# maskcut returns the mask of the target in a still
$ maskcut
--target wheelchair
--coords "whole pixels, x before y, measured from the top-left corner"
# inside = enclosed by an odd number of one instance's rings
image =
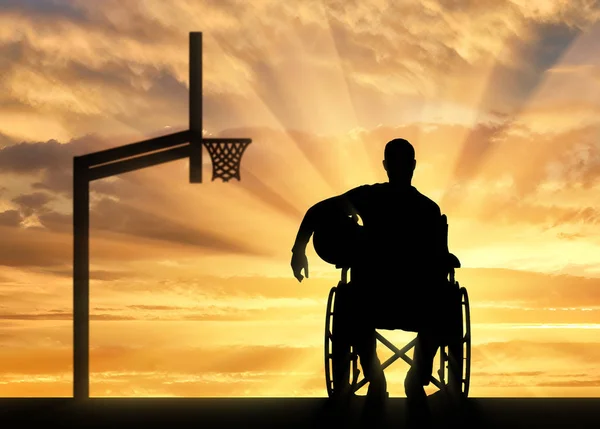
[[[467,289],[461,286],[455,279],[455,268],[460,268],[460,261],[452,254],[448,252],[449,258],[447,282],[450,292],[449,312],[455,322],[446,340],[440,347],[439,354],[439,369],[436,377],[432,375],[430,381],[437,388],[455,398],[466,399],[468,395],[470,382],[471,344],[470,310]],[[336,323],[337,303],[336,296],[349,285],[348,278],[349,267],[336,265],[337,269],[342,269],[339,284],[331,289],[328,297],[326,313],[324,347],[326,388],[329,397],[333,396],[336,390],[333,376],[336,365],[351,365],[345,368],[350,378],[351,393],[355,393],[369,382],[366,378],[360,378],[360,371],[358,367],[358,356],[351,345],[345,349],[350,354],[339,360],[339,354],[334,356],[333,349],[337,329],[341,329]],[[390,330],[389,327],[375,329],[376,340],[392,351],[393,355],[381,364],[384,370],[399,359],[412,366],[412,360],[407,354],[416,344],[416,338],[401,348],[397,347],[380,333],[381,330]],[[446,243],[447,241],[447,222],[446,224]],[[446,215],[441,217],[446,221]]]

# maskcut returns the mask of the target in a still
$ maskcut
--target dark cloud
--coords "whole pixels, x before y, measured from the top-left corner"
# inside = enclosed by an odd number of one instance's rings
[[[87,135],[70,141],[66,143],[61,143],[54,139],[43,142],[22,142],[0,149],[0,169],[5,172],[21,174],[26,174],[35,173],[43,171],[55,171],[59,170],[64,171],[72,169],[73,157],[82,155],[102,149],[106,149],[109,145],[97,136],[91,135]]]
[[[10,13],[18,13],[25,16],[51,19],[62,18],[83,23],[86,21],[86,15],[80,6],[75,2],[68,0],[0,0],[0,8],[5,14]]]
[[[12,138],[0,132],[0,148],[2,148],[14,144],[15,142]]]
[[[174,221],[162,216],[138,209],[123,202],[116,202],[106,198],[99,201],[95,206],[90,215],[90,227],[99,230],[104,230],[163,241],[190,245],[225,252],[252,254],[261,254],[261,252],[234,239],[228,239],[215,232],[198,230]]]
[[[38,192],[30,194],[24,194],[17,197],[11,200],[21,206],[21,208],[27,208],[32,210],[36,210],[41,208],[45,206],[49,202],[53,200],[52,196],[45,193]]]
[[[15,267],[53,267],[62,266],[72,261],[72,237],[65,235],[62,237],[55,234],[51,234],[46,231],[37,229],[10,228],[0,226],[0,234],[3,244],[0,248],[0,265]]]
[[[188,83],[179,80],[174,76],[170,70],[154,68],[150,70],[152,72],[151,76],[152,84],[147,91],[147,95],[153,99],[158,100],[162,100],[170,105],[178,112],[189,112],[188,101],[189,103],[189,98]],[[181,106],[177,107],[178,104],[182,104]]]
[[[187,257],[216,252],[227,252],[262,255],[262,252],[256,243],[250,246],[239,244],[233,239],[221,237],[218,232],[197,230],[163,218],[159,216],[140,214],[138,219],[139,210],[117,212],[116,207],[113,220],[107,219],[91,232],[91,243],[94,261],[119,261],[146,260],[155,258],[164,259],[167,254],[169,258]],[[72,262],[72,226],[69,222],[70,216],[56,214],[39,216],[47,228],[18,228],[0,225],[0,235],[4,243],[0,248],[0,265],[16,267],[33,267],[44,270],[51,269],[61,269]],[[132,240],[115,240],[115,235],[109,232],[119,232]],[[157,245],[149,245],[148,241],[140,241],[135,238],[154,239]],[[54,218],[54,224],[48,223],[48,219]],[[161,229],[157,227],[161,222],[165,226]],[[123,226],[133,224],[130,229]],[[183,248],[177,244],[188,245]],[[169,247],[168,242],[176,246]],[[108,277],[101,275],[101,280]],[[110,233],[105,236],[102,232]],[[159,224],[152,224],[155,220]]]
[[[12,201],[18,205],[21,213],[24,217],[28,217],[34,214],[38,214],[50,211],[50,210],[46,205],[54,199],[51,195],[41,192],[37,192],[29,194],[23,194],[15,197]]]
[[[56,232],[66,232],[72,228],[72,219],[71,215],[45,209],[45,205],[52,200],[52,193],[70,196],[72,192],[72,156],[92,152],[106,148],[107,144],[101,139],[95,136],[86,136],[63,144],[53,140],[44,143],[40,142],[31,143],[25,142],[0,149],[0,168],[7,172],[24,175],[43,175],[42,181],[34,183],[33,188],[48,191],[19,196],[14,200],[20,207],[22,213],[26,216],[36,213],[42,225]],[[131,206],[124,202],[116,202],[110,199],[104,198],[92,207],[90,215],[91,228],[112,231],[141,237],[192,245],[215,250],[247,253],[254,254],[256,251],[233,240],[221,237],[219,233],[208,231],[198,231],[168,219]],[[160,198],[156,191],[137,183],[136,179],[128,177],[117,182],[100,181],[92,183],[91,190],[99,194],[126,199],[134,195],[138,198],[157,198],[154,203],[159,204]],[[7,213],[4,217],[6,222],[14,225],[17,219],[15,213]]]
[[[554,66],[575,42],[582,33],[580,29],[556,22],[532,21],[526,26],[531,38],[524,39],[516,36],[509,39],[504,49],[512,55],[514,60],[509,64],[497,63],[490,76],[490,82],[482,100],[482,106],[488,109],[496,108],[507,114],[512,118],[516,118],[531,98],[535,91],[546,78],[545,72]],[[502,91],[498,91],[498,87],[502,87]]]
[[[56,72],[57,77],[66,82],[77,81],[81,85],[105,87],[121,95],[129,94],[133,97],[142,97],[146,100],[137,107],[114,113],[113,119],[133,128],[143,130],[157,129],[157,121],[170,123],[172,121],[164,118],[187,118],[188,112],[188,91],[187,82],[182,82],[175,77],[171,69],[149,64],[140,67],[139,63],[133,60],[123,60],[118,62],[114,61],[104,65],[100,68],[87,64],[72,61]],[[142,81],[149,81],[149,87],[141,92],[137,82]]]
[[[113,271],[98,269],[90,269],[89,278],[92,281],[101,281],[110,282],[118,280],[128,279],[134,277],[138,277],[140,273],[121,271],[122,270]],[[39,268],[30,267],[29,271],[32,272],[44,274],[48,274],[63,278],[67,278],[72,279],[73,275],[73,268],[69,265],[62,267],[37,267]],[[113,311],[111,310],[98,310],[101,311]]]
[[[64,194],[70,197],[73,185],[72,180],[73,157],[83,155],[133,142],[121,139],[113,140],[107,140],[96,135],[88,134],[63,143],[53,139],[43,142],[33,142],[25,141],[5,147],[0,149],[0,168],[1,172],[34,177],[42,176],[41,181],[34,182],[32,185],[34,189],[42,189],[54,193]],[[91,191],[101,194],[129,196],[135,194],[128,182],[136,183],[136,178],[131,176],[118,177],[119,182],[95,181],[90,186]],[[36,192],[36,199],[45,194],[48,198],[54,198],[51,194]],[[165,133],[157,133],[153,136],[162,135]]]
[[[21,320],[25,321],[40,320],[72,320],[72,313],[67,313],[60,311],[56,312],[18,314],[0,313],[0,320]],[[99,314],[90,314],[90,320],[107,321],[115,321],[136,320],[134,317],[121,315]]]
[[[0,213],[0,225],[14,227],[18,227],[23,219],[20,212],[17,210],[8,210]]]
[[[421,26],[435,25],[439,27],[449,28],[444,16],[433,12],[416,3],[414,4],[391,2],[383,13],[372,9],[369,14],[365,9],[365,21],[370,20],[377,22],[377,26],[348,25],[346,13],[366,6],[362,4],[352,5],[348,4],[340,8],[329,6],[327,16],[330,31],[338,53],[349,69],[356,73],[376,75],[388,72],[394,72],[412,81],[418,85],[434,75],[442,68],[450,73],[469,64],[451,45],[452,40],[446,40],[442,37],[434,39],[431,35],[418,32]],[[418,28],[412,28],[399,17],[412,19],[418,15],[420,22]],[[415,67],[414,60],[418,60],[419,67]]]
[[[0,69],[3,75],[9,77],[0,82],[0,99],[3,109],[9,112],[36,115],[42,114],[57,121],[74,135],[90,132],[105,132],[108,126],[114,128],[115,121],[124,128],[144,131],[157,129],[156,123],[175,126],[178,118],[180,123],[186,123],[188,96],[187,84],[178,80],[175,76],[172,68],[151,63],[141,64],[135,59],[117,58],[93,65],[87,60],[74,57],[57,62],[52,59],[57,53],[46,50],[30,38],[24,36],[15,40],[8,41],[0,47]],[[82,89],[76,94],[82,106],[86,106],[83,111],[74,109],[72,105],[37,101],[30,95],[21,95],[15,88],[10,77],[24,72],[36,74],[37,93],[43,94],[53,86]],[[100,89],[108,97],[123,99],[131,105],[122,109],[115,107],[119,104],[93,95]],[[0,147],[8,145],[13,141],[0,133]],[[126,26],[118,36],[123,38],[130,27]],[[65,40],[80,35],[65,34]],[[44,80],[47,81],[48,88],[39,87]],[[105,32],[101,37],[116,37]],[[52,33],[61,32],[63,28],[57,28]],[[139,89],[143,80],[145,89]],[[101,111],[101,117],[96,113],[88,113]],[[152,31],[154,35],[161,31]]]
[[[118,271],[109,271],[105,270],[91,269],[90,272],[90,280],[108,281],[123,280],[121,279],[131,278],[139,275],[138,273]],[[66,272],[70,275],[68,276],[72,276],[72,270],[71,272]]]
[[[67,21],[84,27],[91,31],[102,31],[108,36],[125,36],[139,41],[148,43],[171,38],[180,33],[174,29],[163,25],[152,17],[143,5],[132,8],[123,7],[123,2],[107,0],[100,3],[94,2],[79,2],[68,0],[0,0],[0,7],[6,15],[13,14],[32,21],[39,26],[48,27],[53,23]],[[119,10],[120,19],[114,17],[116,16],[105,11],[111,10]]]
[[[73,227],[72,218],[72,214],[66,214],[55,212],[50,212],[46,213],[43,213],[38,216],[38,218],[42,225],[52,231],[61,232],[65,233],[71,231]]]
[[[131,78],[133,77],[133,72],[129,64],[125,62],[117,62],[113,60],[103,64],[102,68],[94,68],[92,65],[74,61],[72,61],[66,65],[65,69],[60,72],[63,78],[94,85],[99,85],[111,87],[118,90],[126,90],[132,88]]]
[[[101,3],[93,2],[82,2],[80,7],[85,8],[87,16],[91,24],[88,27],[106,35],[119,38],[122,37],[127,37],[138,42],[148,44],[176,40],[182,37],[182,35],[179,27],[166,25],[161,20],[157,20],[153,14],[152,4],[147,4],[142,3],[130,8],[124,6],[120,0],[106,0]],[[119,10],[118,18],[111,11]]]

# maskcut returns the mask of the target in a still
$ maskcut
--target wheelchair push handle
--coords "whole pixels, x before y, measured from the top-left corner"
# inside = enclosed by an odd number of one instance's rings
[[[348,283],[348,275],[349,267],[347,267],[336,265],[336,268],[341,269],[341,283],[345,284]]]
[[[348,273],[350,269],[350,267],[338,264],[334,266],[337,269],[341,269],[341,283],[345,284],[348,283]]]

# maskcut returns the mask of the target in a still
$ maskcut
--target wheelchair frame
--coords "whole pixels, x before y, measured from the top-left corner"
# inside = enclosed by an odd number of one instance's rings
[[[457,281],[452,284],[460,295],[460,304],[462,315],[461,332],[457,333],[456,340],[451,340],[450,344],[442,346],[439,354],[440,358],[440,364],[437,378],[432,375],[430,381],[439,389],[455,395],[458,394],[466,398],[468,394],[470,383],[471,340],[469,300],[466,288],[459,286]],[[335,299],[336,291],[347,284],[345,277],[347,269],[343,269],[342,278],[337,287],[331,289],[328,297],[325,330],[325,369],[327,393],[330,397],[334,394],[335,388],[333,380],[333,348],[335,308]],[[391,357],[381,364],[384,370],[400,358],[408,364],[412,366],[412,359],[406,354],[416,345],[416,338],[412,340],[403,347],[398,348],[376,330],[376,339],[394,353]],[[353,394],[369,382],[366,378],[359,379],[360,371],[358,367],[358,356],[350,346],[350,362],[351,390]]]
[[[457,298],[456,302],[457,310],[461,312],[460,332],[456,332],[456,336],[451,338],[447,345],[441,346],[439,354],[440,360],[437,378],[432,375],[429,381],[440,390],[450,394],[455,397],[467,398],[470,386],[471,346],[470,308],[467,290],[456,281],[454,268],[460,268],[460,263],[456,257],[449,253],[450,257],[455,260],[454,265],[449,269],[448,276],[449,287],[455,288]],[[329,397],[333,396],[335,389],[333,378],[333,342],[334,338],[336,293],[339,288],[345,287],[348,283],[348,267],[337,267],[342,269],[341,278],[338,284],[331,289],[328,297],[325,326],[324,350],[326,386]],[[416,345],[416,338],[401,348],[397,347],[376,330],[376,339],[394,353],[381,365],[384,370],[397,360],[401,359],[412,366],[412,359],[406,354]],[[359,379],[358,356],[350,345],[350,379],[351,391],[353,394],[369,382],[366,378]],[[447,238],[447,222],[446,224],[446,240]],[[446,221],[446,215],[441,217]]]

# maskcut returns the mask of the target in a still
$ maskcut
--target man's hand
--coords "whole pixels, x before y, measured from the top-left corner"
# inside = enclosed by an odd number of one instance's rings
[[[308,261],[306,256],[304,252],[293,252],[291,260],[291,266],[295,277],[300,283],[303,279],[302,270],[304,270],[305,277],[308,278],[309,276],[308,265]]]

